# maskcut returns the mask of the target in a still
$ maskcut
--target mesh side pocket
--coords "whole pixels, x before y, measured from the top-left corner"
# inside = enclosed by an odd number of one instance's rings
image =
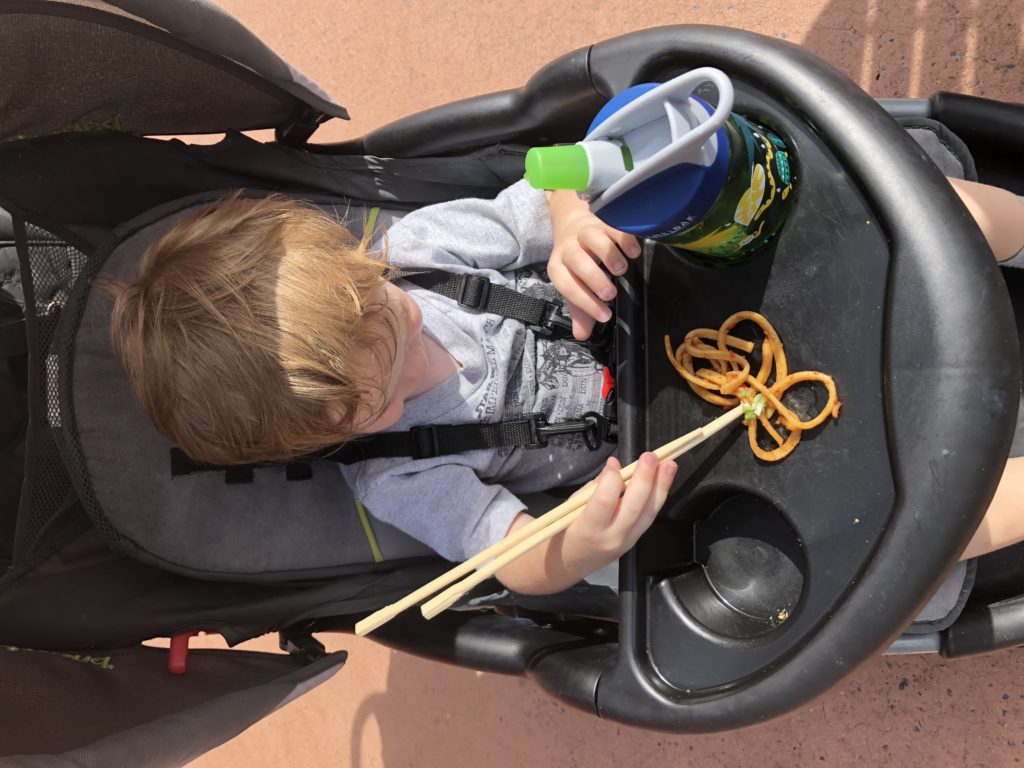
[[[15,558],[25,564],[32,564],[86,528],[88,522],[67,468],[63,432],[68,416],[62,404],[61,384],[62,346],[70,347],[71,341],[59,333],[64,311],[76,282],[90,260],[85,253],[40,227],[16,219],[14,223],[16,244],[21,269],[29,350],[29,403],[30,423],[26,443],[26,475],[18,516],[15,540]]]

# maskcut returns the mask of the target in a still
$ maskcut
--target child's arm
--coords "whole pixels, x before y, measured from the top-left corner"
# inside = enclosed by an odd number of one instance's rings
[[[658,462],[653,453],[646,453],[641,458],[634,476],[624,491],[617,459],[610,458],[604,470],[595,480],[597,488],[580,517],[565,530],[511,563],[496,575],[511,590],[525,594],[551,594],[567,589],[602,567],[614,561],[631,548],[652,523],[666,499],[677,468],[673,461]],[[512,523],[509,534],[530,522],[534,518],[522,512]]]
[[[996,492],[985,516],[960,559],[972,558],[1016,543],[1024,540],[1024,456],[1009,459],[1006,465]]]
[[[616,291],[614,284],[602,268],[601,263],[613,276],[625,273],[628,263],[624,256],[634,259],[640,255],[641,249],[636,237],[613,229],[590,212],[588,204],[570,190],[547,191],[549,212],[552,225],[553,247],[548,264],[548,275],[555,287],[567,301],[572,318],[574,337],[580,340],[588,338],[596,321],[603,322],[611,318],[611,312],[605,303],[614,298]]]
[[[498,273],[513,271],[527,266],[546,263],[551,251],[551,233],[547,202],[543,192],[532,188],[523,180],[505,189],[493,200],[469,198],[431,205],[411,212],[388,230],[385,243],[389,262],[400,269],[420,269],[441,270],[457,274],[473,270],[492,270]]]

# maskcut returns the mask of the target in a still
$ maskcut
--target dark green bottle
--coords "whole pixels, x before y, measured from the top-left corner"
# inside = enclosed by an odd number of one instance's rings
[[[705,262],[721,265],[738,262],[763,247],[780,229],[793,198],[795,177],[792,154],[781,136],[732,112],[733,94],[730,80],[719,70],[703,67],[662,84],[637,85],[616,96],[597,115],[585,139],[575,145],[531,149],[526,158],[526,179],[535,187],[547,189],[574,189],[589,199],[592,211],[607,223],[620,230],[660,241],[690,252]],[[713,82],[720,93],[717,108],[693,95],[694,88],[705,81]]]

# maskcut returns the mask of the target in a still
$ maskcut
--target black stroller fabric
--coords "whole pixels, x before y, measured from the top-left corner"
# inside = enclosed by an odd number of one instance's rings
[[[492,197],[522,176],[525,147],[500,145],[463,155],[447,157],[397,158],[319,153],[258,142],[242,134],[231,132],[217,145],[203,146],[117,134],[53,136],[29,142],[0,142],[0,163],[4,170],[4,201],[36,220],[61,222],[65,230],[96,247],[105,242],[114,228],[162,204],[182,200],[188,196],[242,187],[254,190],[274,190],[314,198],[322,196],[358,203],[407,209],[463,197]]]
[[[0,355],[0,402],[3,406],[0,410],[0,510],[16,510],[19,503],[24,473],[24,439],[28,421],[27,402],[27,360],[25,352],[10,356]],[[0,335],[8,330],[19,335],[24,343],[24,328],[21,309],[17,301],[4,287],[0,287]],[[0,568],[5,568],[13,559],[15,519],[14,514],[0,514]]]
[[[347,113],[322,90],[283,61],[238,22],[211,3],[198,1],[167,3],[162,0],[103,1],[91,3],[36,2],[0,3],[0,61],[6,82],[32,82],[32,88],[0,90],[0,141],[79,131],[113,131],[150,134],[217,133],[228,129],[275,128],[304,120],[318,122],[327,117],[347,117]]]
[[[190,674],[172,678],[167,671],[167,650],[143,646],[115,651],[45,652],[0,645],[0,674],[4,695],[0,697],[0,768],[106,768],[113,766],[174,767],[184,765],[330,678],[347,660],[344,652],[330,654],[307,666],[286,655],[196,650],[189,654]],[[21,728],[16,725],[29,719],[49,725],[41,728]]]
[[[57,383],[58,361],[61,352],[69,350],[72,340],[58,335],[63,306],[86,261],[83,251],[44,230],[15,218],[13,223],[14,237],[20,260],[27,343],[30,351],[27,375],[29,419],[24,442],[25,458],[25,477],[18,509],[13,558],[27,567],[89,528],[89,524],[72,484],[60,434],[62,420],[61,397]]]

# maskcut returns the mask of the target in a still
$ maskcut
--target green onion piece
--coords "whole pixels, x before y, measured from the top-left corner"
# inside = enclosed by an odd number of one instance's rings
[[[750,403],[745,402],[741,402],[743,410],[743,421],[751,421],[760,416],[763,412],[767,404],[766,398],[762,394],[758,393]]]
[[[753,404],[753,410],[755,417],[761,416],[767,404],[766,398],[759,392],[754,399]]]

